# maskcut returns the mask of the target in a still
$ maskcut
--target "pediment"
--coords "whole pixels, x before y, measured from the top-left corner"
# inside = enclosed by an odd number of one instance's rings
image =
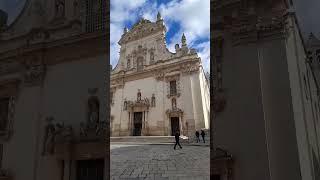
[[[162,24],[156,23],[142,18],[139,22],[136,23],[130,31],[124,33],[121,38],[119,42],[118,42],[120,45],[128,42],[143,38],[152,34],[156,33],[160,31],[165,31],[166,29],[164,25]]]

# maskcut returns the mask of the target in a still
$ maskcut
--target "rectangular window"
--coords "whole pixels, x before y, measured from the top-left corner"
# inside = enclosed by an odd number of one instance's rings
[[[174,80],[175,81],[170,81],[170,95],[176,95],[177,94],[176,81]]]
[[[107,14],[106,13],[106,2],[101,0],[87,0],[86,3],[86,32],[93,32],[103,30],[105,30],[106,18]]]
[[[9,107],[9,98],[3,98],[1,99],[0,100],[0,131],[5,131],[7,127]]]
[[[215,175],[212,175],[212,179],[215,180],[221,180],[221,176],[217,174],[213,174]]]
[[[0,144],[0,170],[2,167],[3,153],[3,144]]]

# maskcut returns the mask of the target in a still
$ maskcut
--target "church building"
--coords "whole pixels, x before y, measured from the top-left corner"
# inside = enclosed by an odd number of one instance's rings
[[[189,48],[187,44],[187,37],[183,34],[181,38],[181,44],[175,44],[175,52],[170,52],[166,46],[165,38],[166,28],[159,12],[155,23],[142,18],[129,30],[125,28],[123,34],[118,42],[120,46],[120,57],[117,65],[111,72],[110,86],[111,121],[110,125],[111,131],[111,136],[172,136],[177,130],[182,135],[193,135],[196,130],[209,128],[210,105],[209,88],[201,61],[195,49]]]

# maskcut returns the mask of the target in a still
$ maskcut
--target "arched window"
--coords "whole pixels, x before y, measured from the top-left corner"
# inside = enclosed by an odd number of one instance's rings
[[[143,70],[143,59],[144,58],[140,57],[137,59],[137,71],[139,71]]]

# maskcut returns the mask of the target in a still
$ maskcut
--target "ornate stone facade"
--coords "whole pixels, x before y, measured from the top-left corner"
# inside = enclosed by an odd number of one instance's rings
[[[134,135],[149,136],[167,136],[172,134],[172,129],[178,128],[183,135],[190,135],[194,133],[195,129],[205,128],[209,128],[209,106],[205,103],[209,102],[209,89],[205,78],[200,59],[194,49],[189,49],[187,45],[187,37],[183,34],[181,40],[181,48],[177,44],[175,53],[169,51],[165,44],[165,35],[166,29],[160,14],[158,14],[156,23],[145,19],[141,19],[129,30],[125,28],[124,33],[119,41],[121,47],[118,65],[112,70],[111,77],[111,90],[113,94],[114,103],[111,107],[111,115],[113,119],[111,126],[112,136],[130,136]],[[186,121],[189,125],[188,131],[185,126]]]
[[[65,179],[76,180],[78,160],[105,159],[106,136],[109,126],[107,122],[105,88],[105,71],[108,66],[105,60],[107,56],[104,44],[106,36],[104,27],[86,29],[86,24],[93,25],[103,25],[103,18],[90,22],[90,18],[81,18],[91,15],[85,8],[88,1],[100,10],[99,13],[106,12],[102,1],[68,0],[55,0],[46,2],[41,0],[26,0],[21,12],[9,26],[4,18],[0,10],[0,141],[1,146],[0,179],[13,179],[17,180],[28,179],[45,179],[50,180]]]
[[[299,25],[293,9],[293,1],[272,0],[268,1],[248,0],[232,0],[226,1],[214,0],[211,12],[215,20],[212,25],[213,29],[213,47],[214,57],[211,63],[213,74],[212,94],[213,98],[212,106],[214,111],[211,115],[213,131],[211,135],[214,148],[212,149],[214,153],[211,157],[211,174],[224,180],[235,179],[295,179],[299,180],[306,179],[318,179],[317,174],[320,170],[316,167],[319,161],[320,154],[314,153],[320,144],[318,137],[320,131],[316,127],[319,120],[319,108],[317,108],[319,102],[317,76],[307,57],[307,49],[300,31]],[[254,157],[259,157],[259,163],[257,164]],[[253,166],[256,171],[251,171]]]

